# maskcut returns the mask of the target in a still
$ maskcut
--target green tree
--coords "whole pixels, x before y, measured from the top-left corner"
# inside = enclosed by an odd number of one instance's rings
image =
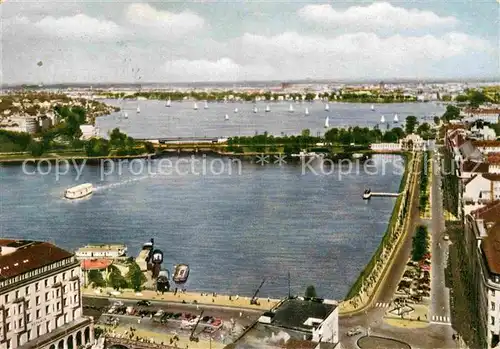
[[[33,140],[29,145],[27,150],[34,156],[37,157],[41,156],[44,152],[44,148],[42,143]]]
[[[109,154],[110,146],[109,148],[109,143],[107,140],[99,138],[91,138],[91,139],[87,141],[84,147],[86,154],[91,157],[101,156],[105,156]]]
[[[434,120],[433,118],[435,124],[438,125],[440,124],[440,118],[438,116],[434,116]]]
[[[88,273],[88,283],[91,284],[92,284],[97,287],[104,287],[106,284],[101,272],[97,270],[90,270]]]
[[[140,268],[138,264],[134,261],[133,262],[129,264],[128,269],[129,267],[126,277],[127,280],[129,285],[135,290],[133,291],[140,291],[142,286],[146,281],[146,278]]]
[[[309,137],[311,136],[311,132],[310,129],[303,129],[301,133],[301,136],[304,137]]]
[[[415,132],[415,129],[418,124],[418,121],[416,117],[411,115],[407,117],[405,121],[405,130],[406,134],[411,134]]]
[[[314,286],[313,285],[309,285],[306,289],[305,294],[305,298],[317,298],[317,294]]]
[[[126,279],[123,276],[118,268],[114,266],[110,266],[111,271],[108,277],[108,280],[111,287],[112,287],[116,290],[127,288],[128,284]]]
[[[442,119],[446,122],[447,122],[451,120],[459,119],[460,117],[460,109],[457,107],[452,105],[448,105],[445,112],[442,117]]]
[[[155,148],[154,145],[150,142],[145,142],[144,145],[144,149],[145,147],[146,152],[150,154],[155,152]]]

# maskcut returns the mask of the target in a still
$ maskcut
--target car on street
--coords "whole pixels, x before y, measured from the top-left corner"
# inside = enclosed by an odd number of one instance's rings
[[[362,328],[359,326],[351,329],[347,332],[347,336],[349,336],[349,337],[357,335],[362,333]]]
[[[443,240],[448,241],[449,241],[449,235],[445,234],[443,237]]]
[[[146,300],[141,300],[136,303],[138,307],[139,306],[150,306],[151,304],[151,302]]]

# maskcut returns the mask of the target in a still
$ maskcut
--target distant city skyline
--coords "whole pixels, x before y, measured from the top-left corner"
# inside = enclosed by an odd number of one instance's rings
[[[498,2],[475,2],[467,0],[456,2],[415,3],[410,1],[375,2],[351,1],[338,4],[315,2],[229,2],[213,1],[180,2],[107,2],[43,0],[38,2],[11,0],[1,4],[2,32],[1,85],[27,84],[142,83],[236,83],[257,81],[320,80],[361,82],[383,80],[452,80],[497,79],[500,75]]]

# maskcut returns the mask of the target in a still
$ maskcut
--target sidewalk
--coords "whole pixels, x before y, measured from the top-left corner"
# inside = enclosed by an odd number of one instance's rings
[[[225,344],[215,340],[209,341],[200,339],[199,342],[190,341],[189,337],[177,334],[179,340],[174,341],[176,347],[180,349],[182,348],[199,349],[206,349],[210,348],[215,349],[221,349],[225,347]],[[153,341],[158,344],[163,343],[166,345],[170,345],[170,339],[175,336],[171,333],[163,333],[165,334],[147,330],[142,328],[134,329],[134,335],[142,338],[146,338]],[[128,335],[130,327],[120,326],[114,328],[110,326],[102,325],[97,325],[111,331],[111,335],[123,338],[129,338]]]
[[[281,300],[273,299],[258,299],[259,305],[250,305],[250,297],[240,297],[236,300],[236,296],[231,296],[232,300],[229,300],[229,296],[216,294],[215,298],[212,294],[201,296],[201,292],[187,292],[185,293],[179,292],[175,296],[173,292],[167,292],[164,294],[158,294],[154,291],[144,290],[139,293],[137,293],[132,290],[121,290],[119,295],[109,295],[109,292],[114,291],[110,288],[102,288],[96,289],[86,288],[82,288],[82,292],[83,296],[87,296],[109,298],[141,300],[162,301],[180,303],[184,302],[192,305],[194,301],[201,305],[218,306],[240,308],[265,311],[269,310],[277,304]],[[102,294],[98,291],[102,289]]]

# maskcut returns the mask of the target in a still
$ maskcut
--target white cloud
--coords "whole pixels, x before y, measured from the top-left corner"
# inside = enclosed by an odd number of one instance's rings
[[[250,65],[240,65],[229,58],[225,57],[215,61],[205,60],[188,60],[184,59],[167,62],[166,67],[166,73],[170,81],[232,81],[252,79],[261,79],[273,73],[271,67]]]
[[[441,17],[432,12],[415,9],[407,9],[400,7],[396,7],[386,2],[379,2],[364,6],[353,6],[343,10],[338,10],[334,8],[329,4],[311,5],[307,5],[298,10],[298,15],[302,18],[306,20],[323,24],[329,26],[339,28],[343,28],[347,27],[359,30],[370,29],[392,29],[394,30],[423,28],[433,26],[452,26],[457,24],[458,20],[454,17]]]
[[[290,78],[322,77],[327,78],[354,78],[378,76],[383,77],[394,77],[402,73],[430,72],[440,62],[478,52],[484,55],[495,54],[492,45],[487,41],[460,33],[451,33],[438,37],[430,35],[418,37],[405,37],[398,35],[386,38],[380,37],[372,33],[361,33],[340,35],[334,38],[326,38],[314,36],[305,36],[293,32],[289,32],[270,37],[249,34],[245,34],[241,39],[241,47],[246,48],[241,54],[242,60],[272,64],[279,76]]]
[[[152,29],[161,35],[180,36],[203,28],[204,24],[204,19],[195,13],[189,11],[185,11],[178,13],[157,10],[149,4],[137,3],[128,5],[126,12],[126,19],[133,24]]]
[[[76,14],[78,15],[55,18],[51,16],[45,17],[38,21],[33,22],[25,17],[15,17],[4,20],[3,27],[7,34],[17,33],[17,36],[23,36],[24,35],[36,37],[44,36],[47,38],[53,37],[71,39],[80,39],[84,38],[91,39],[110,39],[118,37],[122,33],[122,29],[115,23],[111,21],[98,19],[90,17],[84,14]]]

